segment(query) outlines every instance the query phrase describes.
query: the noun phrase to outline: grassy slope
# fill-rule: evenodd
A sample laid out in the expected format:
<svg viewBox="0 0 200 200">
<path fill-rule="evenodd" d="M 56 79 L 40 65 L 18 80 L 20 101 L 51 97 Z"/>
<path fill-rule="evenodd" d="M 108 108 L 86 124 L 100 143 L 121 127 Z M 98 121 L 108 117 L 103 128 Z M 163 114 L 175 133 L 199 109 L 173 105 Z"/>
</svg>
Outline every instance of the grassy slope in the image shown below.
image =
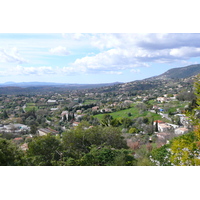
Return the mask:
<svg viewBox="0 0 200 200">
<path fill-rule="evenodd" d="M 95 103 L 98 101 L 96 100 L 84 100 L 86 101 L 82 104 L 85 105 Z"/>
<path fill-rule="evenodd" d="M 157 114 L 146 111 L 141 113 L 140 112 L 136 107 L 132 107 L 128 109 L 127 109 L 114 112 L 112 113 L 108 113 L 114 118 L 132 118 L 130 119 L 141 117 L 145 117 L 145 116 L 152 119 L 153 117 L 156 120 L 161 119 L 161 116 Z M 96 117 L 100 120 L 101 120 L 104 114 L 100 114 L 93 116 Z M 133 114 L 130 116 L 128 116 L 128 112 L 129 113 Z"/>
<path fill-rule="evenodd" d="M 26 106 L 25 110 L 28 111 L 33 110 L 34 107 L 36 111 L 37 109 L 38 111 L 38 108 L 35 103 L 27 103 Z"/>
</svg>

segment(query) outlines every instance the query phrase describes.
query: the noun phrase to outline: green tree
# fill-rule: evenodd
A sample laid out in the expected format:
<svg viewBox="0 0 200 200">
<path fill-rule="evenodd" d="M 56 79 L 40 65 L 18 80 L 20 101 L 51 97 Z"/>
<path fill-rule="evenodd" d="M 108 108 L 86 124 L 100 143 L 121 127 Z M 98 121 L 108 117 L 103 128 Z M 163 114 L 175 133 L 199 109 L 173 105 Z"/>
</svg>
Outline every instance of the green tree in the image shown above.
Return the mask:
<svg viewBox="0 0 200 200">
<path fill-rule="evenodd" d="M 133 127 L 129 129 L 129 133 L 131 134 L 136 133 L 140 132 L 139 131 L 137 128 Z"/>
<path fill-rule="evenodd" d="M 104 114 L 102 120 L 101 119 L 101 124 L 104 126 L 110 126 L 111 124 L 111 120 L 112 122 L 113 118 L 112 116 L 108 114 Z"/>
<path fill-rule="evenodd" d="M 11 140 L 3 139 L 5 138 L 0 138 L 0 165 L 3 166 L 14 166 L 23 165 L 23 158 L 24 154 L 23 154 L 22 150 L 19 149 L 18 146 L 11 142 Z"/>
<path fill-rule="evenodd" d="M 30 126 L 30 133 L 35 135 L 37 131 L 37 126 L 33 124 L 33 125 Z"/>
<path fill-rule="evenodd" d="M 119 149 L 114 149 L 109 146 L 102 146 L 98 147 L 93 145 L 92 144 L 90 152 L 84 155 L 79 161 L 79 165 L 83 166 L 87 165 L 88 166 L 127 166 L 134 165 L 134 161 L 136 161 L 131 153 L 132 153 L 132 151 L 123 149 L 117 150 Z"/>
<path fill-rule="evenodd" d="M 121 123 L 119 119 L 116 118 L 111 121 L 111 124 L 113 127 L 117 127 L 121 125 Z"/>
<path fill-rule="evenodd" d="M 138 148 L 135 152 L 135 156 L 137 160 L 137 166 L 153 166 L 154 164 L 150 159 L 150 152 L 148 150 L 146 145 L 141 146 L 139 149 Z"/>
<path fill-rule="evenodd" d="M 158 121 L 156 119 L 155 128 L 155 132 L 158 132 Z"/>
<path fill-rule="evenodd" d="M 84 153 L 89 152 L 89 146 L 91 145 L 88 140 L 86 133 L 86 130 L 78 128 L 75 128 L 77 129 L 67 131 L 62 134 L 62 143 L 63 149 L 64 151 L 69 153 L 72 157 L 77 158 L 78 158 Z"/>
<path fill-rule="evenodd" d="M 162 147 L 153 149 L 151 152 L 150 157 L 153 163 L 154 163 L 159 166 L 171 166 L 170 157 L 170 145 L 168 144 L 164 145 Z"/>
<path fill-rule="evenodd" d="M 70 152 L 76 157 L 80 157 L 83 153 L 87 153 L 90 151 L 90 147 L 93 145 L 102 146 L 100 145 L 105 145 L 110 146 L 113 148 L 119 149 L 123 148 L 127 148 L 126 142 L 122 136 L 121 131 L 119 128 L 113 127 L 108 127 L 96 126 L 91 128 L 85 129 L 84 127 L 80 128 L 80 127 L 73 130 L 67 131 L 62 134 L 63 148 L 65 151 Z"/>
<path fill-rule="evenodd" d="M 122 127 L 125 128 L 129 128 L 132 124 L 132 120 L 128 118 L 123 118 L 122 121 Z"/>
<path fill-rule="evenodd" d="M 4 110 L 3 113 L 3 119 L 5 119 L 9 118 L 9 117 L 6 110 Z"/>
<path fill-rule="evenodd" d="M 27 156 L 27 165 L 46 166 L 50 166 L 52 165 L 52 161 L 61 159 L 61 156 L 59 152 L 62 150 L 61 147 L 61 143 L 59 139 L 59 138 L 56 137 L 49 134 L 45 136 L 38 136 L 34 138 L 33 139 L 28 145 Z"/>
<path fill-rule="evenodd" d="M 173 139 L 172 141 L 171 148 L 170 146 L 171 152 L 170 161 L 173 165 L 180 166 L 189 166 L 198 165 L 199 163 L 199 159 L 197 158 L 199 154 L 200 153 L 196 143 L 196 138 L 194 133 L 192 132 L 178 137 Z"/>
</svg>

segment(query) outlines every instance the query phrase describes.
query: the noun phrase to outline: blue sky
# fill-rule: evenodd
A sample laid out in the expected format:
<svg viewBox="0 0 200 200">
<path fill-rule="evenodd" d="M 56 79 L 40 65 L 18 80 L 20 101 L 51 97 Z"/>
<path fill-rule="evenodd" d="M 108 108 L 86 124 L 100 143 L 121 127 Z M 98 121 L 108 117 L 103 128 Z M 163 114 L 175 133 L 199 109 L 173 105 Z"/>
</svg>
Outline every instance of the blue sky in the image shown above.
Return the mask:
<svg viewBox="0 0 200 200">
<path fill-rule="evenodd" d="M 10 34 L 0 33 L 0 82 L 2 83 L 10 81 L 19 82 L 39 81 L 65 83 L 91 83 L 126 82 L 142 79 L 161 74 L 169 69 L 176 67 L 181 67 L 193 64 L 200 63 L 200 34 L 194 33 L 173 33 L 169 34 L 165 33 L 154 34 L 142 33 L 51 33 L 32 33 L 8 33 Z"/>
</svg>

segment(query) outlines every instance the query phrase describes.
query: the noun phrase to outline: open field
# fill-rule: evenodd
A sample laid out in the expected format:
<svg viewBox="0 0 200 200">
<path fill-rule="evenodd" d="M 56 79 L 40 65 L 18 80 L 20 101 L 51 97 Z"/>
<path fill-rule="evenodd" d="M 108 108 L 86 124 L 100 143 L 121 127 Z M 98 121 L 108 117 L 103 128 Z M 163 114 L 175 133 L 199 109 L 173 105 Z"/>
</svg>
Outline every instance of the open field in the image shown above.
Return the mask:
<svg viewBox="0 0 200 200">
<path fill-rule="evenodd" d="M 162 119 L 162 117 L 158 114 L 152 113 L 148 111 L 141 112 L 135 107 L 131 107 L 131 108 L 123 110 L 118 111 L 111 113 L 107 113 L 109 114 L 114 118 L 128 118 L 132 119 L 140 117 L 148 117 L 150 120 L 150 118 L 156 120 Z M 100 114 L 93 116 L 96 117 L 100 120 L 102 119 L 103 115 L 106 115 L 104 114 Z M 128 114 L 129 112 L 130 114 Z M 131 114 L 131 116 L 129 115 Z"/>
<path fill-rule="evenodd" d="M 26 112 L 34 109 L 37 110 L 38 110 L 38 108 L 35 103 L 27 103 L 26 106 L 25 111 L 26 109 Z"/>
<path fill-rule="evenodd" d="M 95 103 L 94 104 L 98 101 L 96 100 L 85 100 L 83 104 L 84 105 L 91 104 Z"/>
</svg>

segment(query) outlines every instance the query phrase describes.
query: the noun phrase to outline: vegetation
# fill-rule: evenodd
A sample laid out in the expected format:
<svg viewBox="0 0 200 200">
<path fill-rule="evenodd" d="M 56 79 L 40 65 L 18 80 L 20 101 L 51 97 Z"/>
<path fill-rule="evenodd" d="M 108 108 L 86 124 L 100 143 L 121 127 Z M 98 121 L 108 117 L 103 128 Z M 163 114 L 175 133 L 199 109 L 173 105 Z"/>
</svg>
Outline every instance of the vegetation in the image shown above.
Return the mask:
<svg viewBox="0 0 200 200">
<path fill-rule="evenodd" d="M 193 166 L 200 165 L 200 161 L 199 157 L 200 153 L 200 123 L 198 115 L 198 112 L 200 104 L 200 76 L 197 76 L 197 77 L 196 81 L 194 85 L 195 89 L 195 93 L 196 97 L 194 107 L 188 113 L 188 115 L 192 121 L 195 126 L 195 127 L 194 131 L 184 135 L 182 135 L 171 140 L 169 144 L 161 147 L 152 151 L 151 156 L 154 162 L 158 165 L 166 165 L 187 166 Z"/>
<path fill-rule="evenodd" d="M 38 110 L 38 108 L 35 103 L 27 103 L 26 106 L 25 111 L 26 109 L 26 112 L 33 110 Z"/>
<path fill-rule="evenodd" d="M 12 141 L 6 139 L 0 138 L 0 165 L 3 166 L 15 166 L 22 165 L 24 164 L 23 159 L 23 153 L 19 148 L 18 146 L 12 143 Z"/>
<path fill-rule="evenodd" d="M 118 84 L 110 86 L 106 85 L 102 85 L 103 87 L 87 89 L 89 88 L 80 89 L 74 88 L 70 90 L 64 87 L 54 87 L 14 88 L 10 87 L 6 92 L 4 87 L 0 89 L 0 165 L 19 166 L 134 166 L 167 166 L 200 165 L 199 159 L 200 149 L 200 76 L 194 77 L 186 77 L 184 78 L 171 79 L 171 77 L 162 80 L 158 77 L 122 84 Z M 192 71 L 193 67 L 186 69 Z"/>
<path fill-rule="evenodd" d="M 148 111 L 142 110 L 136 107 L 137 104 L 133 104 L 132 107 L 127 109 L 114 112 L 110 113 L 109 114 L 115 119 L 125 118 L 134 119 L 140 117 L 148 117 L 150 119 L 154 118 L 156 120 L 160 120 L 162 117 L 159 115 L 155 113 L 152 113 Z M 101 121 L 104 116 L 104 114 L 99 114 L 94 116 L 97 117 Z"/>
</svg>

